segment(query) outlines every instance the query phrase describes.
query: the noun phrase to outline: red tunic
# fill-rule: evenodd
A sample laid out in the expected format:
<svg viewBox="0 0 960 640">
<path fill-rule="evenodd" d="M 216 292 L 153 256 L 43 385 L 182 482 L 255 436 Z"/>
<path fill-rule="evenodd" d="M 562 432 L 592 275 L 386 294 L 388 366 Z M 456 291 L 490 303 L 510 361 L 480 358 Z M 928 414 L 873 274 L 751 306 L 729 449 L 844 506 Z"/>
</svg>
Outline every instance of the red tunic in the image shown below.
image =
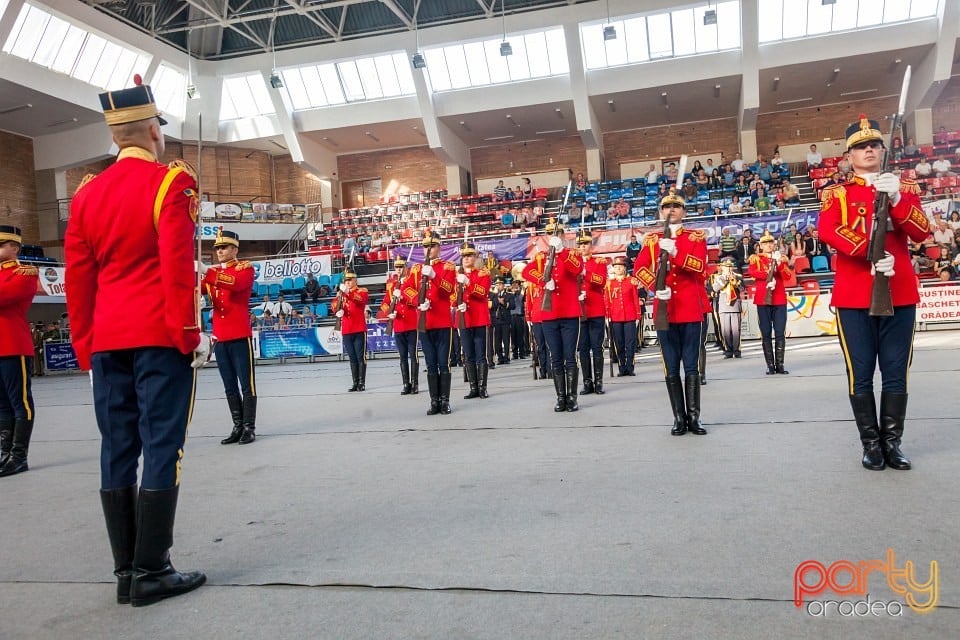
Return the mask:
<svg viewBox="0 0 960 640">
<path fill-rule="evenodd" d="M 334 314 L 341 309 L 341 303 L 344 314 L 341 320 L 341 334 L 365 333 L 367 328 L 365 312 L 367 303 L 369 299 L 369 293 L 367 289 L 362 287 L 355 287 L 345 293 L 340 293 L 335 300 L 333 306 Z"/>
<path fill-rule="evenodd" d="M 490 325 L 490 316 L 488 296 L 491 284 L 491 277 L 487 268 L 473 269 L 468 275 L 470 281 L 464 288 L 464 297 L 467 307 L 465 314 L 465 324 L 466 328 L 485 327 Z"/>
<path fill-rule="evenodd" d="M 565 247 L 556 252 L 552 277 L 556 286 L 552 294 L 552 310 L 548 311 L 542 311 L 540 321 L 544 322 L 555 319 L 580 318 L 578 277 L 583 270 L 583 261 L 577 252 Z M 551 295 L 545 288 L 546 283 L 543 271 L 546 263 L 547 255 L 539 251 L 523 270 L 523 277 L 525 281 L 531 282 L 544 289 L 543 295 Z"/>
<path fill-rule="evenodd" d="M 585 317 L 589 318 L 604 317 L 606 312 L 604 297 L 604 289 L 607 282 L 607 266 L 610 260 L 600 257 L 593 257 L 585 261 L 585 271 L 583 279 L 583 290 L 586 294 L 584 305 Z"/>
<path fill-rule="evenodd" d="M 638 320 L 641 312 L 638 292 L 641 281 L 631 276 L 627 276 L 622 278 L 618 277 L 608 281 L 605 288 L 604 297 L 607 315 L 612 322 L 629 322 Z"/>
<path fill-rule="evenodd" d="M 872 185 L 868 186 L 859 175 L 852 181 L 826 188 L 822 191 L 819 227 L 821 239 L 837 251 L 836 274 L 832 297 L 832 306 L 846 308 L 869 308 L 873 281 L 870 262 L 865 258 L 872 228 L 876 190 Z M 922 209 L 917 184 L 911 180 L 901 180 L 901 196 L 897 205 L 891 205 L 888 212 L 894 228 L 886 234 L 885 249 L 895 257 L 894 275 L 889 281 L 893 306 L 916 305 L 919 301 L 918 286 L 909 253 L 908 238 L 918 242 L 926 239 L 930 232 L 929 222 Z"/>
<path fill-rule="evenodd" d="M 525 309 L 527 322 L 536 323 L 542 323 L 542 310 L 543 288 L 531 282 L 528 282 L 525 294 Z"/>
<path fill-rule="evenodd" d="M 26 318 L 28 310 L 37 291 L 39 277 L 37 268 L 29 265 L 22 265 L 15 259 L 0 264 L 0 357 L 19 356 L 34 356 L 34 350 L 31 331 Z"/>
<path fill-rule="evenodd" d="M 254 271 L 250 262 L 235 260 L 225 265 L 210 266 L 203 279 L 205 289 L 213 304 L 213 335 L 219 341 L 226 341 L 249 338 L 252 334 L 249 317 L 249 302 L 254 281 Z"/>
<path fill-rule="evenodd" d="M 705 234 L 701 231 L 691 231 L 681 228 L 675 236 L 677 252 L 676 256 L 671 257 L 666 283 L 672 289 L 672 296 L 668 303 L 668 318 L 670 323 L 702 322 L 705 311 L 709 308 L 705 289 L 707 250 Z M 658 243 L 660 239 L 660 234 L 648 234 L 644 247 L 638 255 L 635 264 L 635 276 L 652 294 L 655 290 L 656 274 L 659 252 Z M 661 301 L 654 299 L 654 315 Z"/>
<path fill-rule="evenodd" d="M 171 167 L 158 163 L 151 153 L 136 146 L 122 149 L 115 163 L 80 188 L 71 202 L 71 215 L 65 236 L 67 307 L 71 323 L 72 340 L 81 370 L 89 370 L 92 353 L 146 347 L 170 347 L 189 355 L 200 341 L 194 254 L 195 223 L 198 206 L 197 183 L 191 172 L 180 166 Z"/>
<path fill-rule="evenodd" d="M 766 283 L 772 259 L 771 257 L 763 254 L 755 254 L 749 257 L 748 273 L 757 281 L 754 290 L 754 304 L 763 306 L 766 295 Z M 774 276 L 775 287 L 773 290 L 772 305 L 784 305 L 788 302 L 783 278 L 789 278 L 792 273 L 784 256 L 776 269 Z"/>
<path fill-rule="evenodd" d="M 393 327 L 394 333 L 400 333 L 417 329 L 418 319 L 418 311 L 415 305 L 410 304 L 403 296 L 397 300 L 394 310 L 396 316 L 393 323 Z M 380 309 L 385 313 L 389 313 L 390 304 L 393 298 L 393 291 L 398 290 L 402 288 L 402 284 L 398 278 L 392 275 L 388 280 L 386 288 L 386 294 Z"/>
<path fill-rule="evenodd" d="M 426 330 L 452 328 L 453 324 L 453 315 L 451 311 L 451 298 L 454 297 L 456 281 L 456 267 L 452 262 L 435 259 L 431 265 L 435 272 L 435 276 L 428 283 L 426 299 L 431 301 L 431 306 L 426 312 Z M 403 285 L 402 294 L 407 303 L 417 307 L 421 280 L 422 265 L 415 265 Z"/>
</svg>

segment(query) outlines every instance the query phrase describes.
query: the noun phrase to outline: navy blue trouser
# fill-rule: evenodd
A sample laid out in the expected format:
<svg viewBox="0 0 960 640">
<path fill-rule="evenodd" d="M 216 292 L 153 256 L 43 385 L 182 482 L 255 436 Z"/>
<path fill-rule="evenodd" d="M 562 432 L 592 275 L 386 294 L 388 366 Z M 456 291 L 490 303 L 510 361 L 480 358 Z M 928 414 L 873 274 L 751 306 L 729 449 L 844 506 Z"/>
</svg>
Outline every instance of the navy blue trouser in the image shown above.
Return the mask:
<svg viewBox="0 0 960 640">
<path fill-rule="evenodd" d="M 913 339 L 916 311 L 915 306 L 895 307 L 893 317 L 870 317 L 868 309 L 837 308 L 839 340 L 845 357 L 850 395 L 873 392 L 874 374 L 878 363 L 881 371 L 882 391 L 907 393 L 907 373 L 912 357 Z"/>
<path fill-rule="evenodd" d="M 537 350 L 538 364 L 541 370 L 544 371 L 548 370 L 549 354 L 549 349 L 546 343 L 543 328 L 543 322 L 532 323 L 533 335 Z"/>
<path fill-rule="evenodd" d="M 698 367 L 702 330 L 702 322 L 698 322 L 676 323 L 670 323 L 668 330 L 658 330 L 657 334 L 664 367 L 665 377 L 680 376 L 681 361 L 685 375 L 699 375 Z"/>
<path fill-rule="evenodd" d="M 29 356 L 5 356 L 0 358 L 0 382 L 3 386 L 0 390 L 0 417 L 9 420 L 33 420 L 35 409 L 31 388 L 33 357 Z"/>
<path fill-rule="evenodd" d="M 786 305 L 757 305 L 757 310 L 759 325 L 759 329 L 763 340 L 767 342 L 771 341 L 771 332 L 775 335 L 777 339 L 785 339 L 786 313 Z"/>
<path fill-rule="evenodd" d="M 242 390 L 242 397 L 256 397 L 255 374 L 255 360 L 252 347 L 252 338 L 243 338 L 241 339 L 219 342 L 213 347 L 219 372 L 223 382 L 226 396 L 241 396 Z"/>
<path fill-rule="evenodd" d="M 611 338 L 614 344 L 615 355 L 617 357 L 620 374 L 634 372 L 634 360 L 637 344 L 637 321 L 631 321 L 629 322 L 610 322 Z"/>
<path fill-rule="evenodd" d="M 565 318 L 543 321 L 542 326 L 543 334 L 550 353 L 552 368 L 555 373 L 562 373 L 567 370 L 572 370 L 577 367 L 576 350 L 579 340 L 580 318 Z"/>
<path fill-rule="evenodd" d="M 131 486 L 137 483 L 138 459 L 142 453 L 144 461 L 141 485 L 144 489 L 161 490 L 179 485 L 180 467 L 189 422 L 192 415 L 196 377 L 196 371 L 190 367 L 192 356 L 182 354 L 174 348 L 149 347 L 145 348 L 95 353 L 92 358 L 95 412 L 101 436 L 101 488 L 106 490 Z"/>
<path fill-rule="evenodd" d="M 487 363 L 487 326 L 467 328 L 461 331 L 461 342 L 466 361 L 465 364 L 479 365 Z"/>
<path fill-rule="evenodd" d="M 350 362 L 359 364 L 365 361 L 366 349 L 366 332 L 362 331 L 343 335 L 343 351 L 348 357 Z"/>
<path fill-rule="evenodd" d="M 418 367 L 418 360 L 417 339 L 418 335 L 416 330 L 408 330 L 410 331 L 399 332 L 394 334 L 395 340 L 401 361 L 405 360 L 409 361 L 412 372 Z"/>
<path fill-rule="evenodd" d="M 603 342 L 605 331 L 605 318 L 601 316 L 584 319 L 580 320 L 580 330 L 578 344 L 578 350 L 581 361 L 591 357 L 599 358 L 603 357 Z"/>
<path fill-rule="evenodd" d="M 430 329 L 420 334 L 420 341 L 424 355 L 428 374 L 450 373 L 450 353 L 453 329 L 449 328 L 442 329 Z"/>
</svg>

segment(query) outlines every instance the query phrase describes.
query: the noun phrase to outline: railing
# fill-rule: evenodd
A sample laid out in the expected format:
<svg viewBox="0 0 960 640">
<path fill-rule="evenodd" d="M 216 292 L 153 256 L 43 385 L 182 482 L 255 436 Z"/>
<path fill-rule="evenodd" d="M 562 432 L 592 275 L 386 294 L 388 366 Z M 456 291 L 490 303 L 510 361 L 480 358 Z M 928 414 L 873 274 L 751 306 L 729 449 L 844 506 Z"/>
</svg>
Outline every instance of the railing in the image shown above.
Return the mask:
<svg viewBox="0 0 960 640">
<path fill-rule="evenodd" d="M 306 212 L 304 221 L 280 250 L 281 254 L 287 253 L 299 243 L 308 241 L 312 235 L 314 237 L 319 225 L 321 231 L 323 230 L 322 215 L 322 203 L 311 203 L 306 205 Z"/>
</svg>

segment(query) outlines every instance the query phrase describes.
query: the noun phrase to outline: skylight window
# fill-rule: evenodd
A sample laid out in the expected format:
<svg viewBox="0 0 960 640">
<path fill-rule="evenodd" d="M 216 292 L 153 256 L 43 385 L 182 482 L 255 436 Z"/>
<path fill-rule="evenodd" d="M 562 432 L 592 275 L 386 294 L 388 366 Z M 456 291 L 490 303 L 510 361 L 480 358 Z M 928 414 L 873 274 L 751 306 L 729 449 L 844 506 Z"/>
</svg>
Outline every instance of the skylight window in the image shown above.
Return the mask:
<svg viewBox="0 0 960 640">
<path fill-rule="evenodd" d="M 151 83 L 153 92 L 159 109 L 162 113 L 171 115 L 183 119 L 185 114 L 186 100 L 186 88 L 187 78 L 185 74 L 174 68 L 162 63 L 158 68 L 157 72 Z"/>
<path fill-rule="evenodd" d="M 115 90 L 133 85 L 133 74 L 143 74 L 149 65 L 151 57 L 127 47 L 100 37 L 26 2 L 22 7 L 2 51 L 57 72 L 65 74 L 102 89 Z"/>
<path fill-rule="evenodd" d="M 416 94 L 409 63 L 404 53 L 395 53 L 329 64 L 312 65 L 282 70 L 284 84 L 294 110 L 300 110 L 339 104 Z"/>
<path fill-rule="evenodd" d="M 765 0 L 759 3 L 759 42 L 769 42 L 810 36 L 936 16 L 940 0 L 838 0 L 834 3 L 825 5 L 821 0 Z"/>
<path fill-rule="evenodd" d="M 275 110 L 262 75 L 258 73 L 243 76 L 223 79 L 222 87 L 220 120 L 232 120 L 274 114 Z"/>
</svg>

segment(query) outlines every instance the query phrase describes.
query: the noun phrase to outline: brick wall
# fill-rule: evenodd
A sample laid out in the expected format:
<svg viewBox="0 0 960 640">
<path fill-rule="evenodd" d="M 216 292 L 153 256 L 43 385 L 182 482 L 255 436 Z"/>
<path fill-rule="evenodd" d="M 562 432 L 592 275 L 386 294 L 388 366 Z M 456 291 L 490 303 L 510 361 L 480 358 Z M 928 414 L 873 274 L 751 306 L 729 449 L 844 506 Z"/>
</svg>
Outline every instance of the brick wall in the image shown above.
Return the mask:
<svg viewBox="0 0 960 640">
<path fill-rule="evenodd" d="M 862 113 L 872 119 L 879 120 L 881 131 L 888 132 L 890 123 L 882 117 L 896 110 L 898 97 L 886 97 L 779 112 L 758 115 L 757 129 L 758 151 L 768 157 L 777 145 L 821 142 L 826 139 L 843 139 L 847 125 L 857 120 L 858 115 Z"/>
<path fill-rule="evenodd" d="M 275 184 L 276 192 L 275 201 L 279 203 L 314 203 L 321 202 L 320 183 L 293 161 L 290 155 L 274 157 Z"/>
<path fill-rule="evenodd" d="M 932 121 L 934 133 L 941 126 L 945 127 L 947 131 L 960 130 L 960 76 L 953 76 L 936 101 L 932 110 Z"/>
<path fill-rule="evenodd" d="M 374 152 L 342 155 L 337 158 L 339 181 L 347 182 L 381 177 L 382 190 L 385 195 L 434 189 L 446 187 L 446 173 L 445 166 L 428 146 Z"/>
<path fill-rule="evenodd" d="M 0 224 L 10 224 L 22 228 L 24 243 L 39 244 L 39 229 L 37 213 L 37 192 L 34 171 L 33 143 L 32 139 L 0 131 Z"/>
<path fill-rule="evenodd" d="M 72 197 L 85 176 L 89 174 L 99 174 L 114 162 L 114 158 L 109 158 L 97 162 L 93 162 L 66 170 L 66 191 L 67 197 Z"/>
<path fill-rule="evenodd" d="M 734 154 L 739 148 L 739 140 L 736 117 L 695 123 L 690 123 L 652 127 L 605 133 L 603 137 L 605 173 L 607 178 L 612 179 L 633 176 L 620 176 L 620 167 L 622 163 L 657 159 L 695 153 L 700 154 L 722 152 L 732 159 Z"/>
<path fill-rule="evenodd" d="M 587 174 L 586 151 L 580 136 L 568 136 L 564 137 L 475 148 L 470 149 L 473 180 L 498 177 L 513 174 L 517 175 L 569 168 L 575 175 L 581 172 Z"/>
</svg>

